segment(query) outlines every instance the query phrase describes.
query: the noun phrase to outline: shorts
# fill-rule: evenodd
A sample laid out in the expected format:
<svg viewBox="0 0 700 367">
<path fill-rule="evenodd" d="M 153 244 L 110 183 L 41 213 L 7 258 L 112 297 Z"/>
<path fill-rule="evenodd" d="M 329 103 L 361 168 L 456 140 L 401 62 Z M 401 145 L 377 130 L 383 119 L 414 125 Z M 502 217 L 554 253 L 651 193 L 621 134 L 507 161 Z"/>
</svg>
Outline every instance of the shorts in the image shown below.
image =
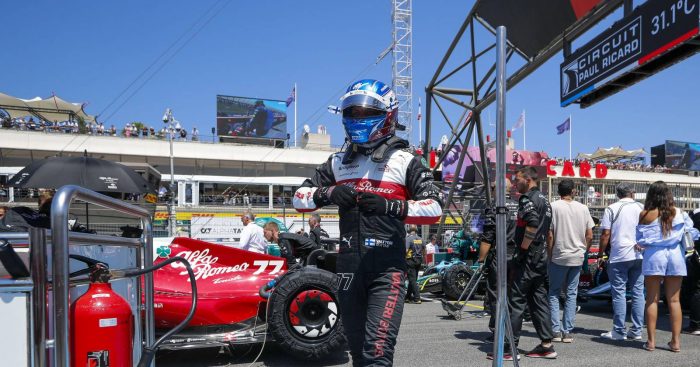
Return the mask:
<svg viewBox="0 0 700 367">
<path fill-rule="evenodd" d="M 644 249 L 643 256 L 642 272 L 644 276 L 686 276 L 687 272 L 685 258 L 680 245 L 670 247 L 649 246 Z"/>
</svg>

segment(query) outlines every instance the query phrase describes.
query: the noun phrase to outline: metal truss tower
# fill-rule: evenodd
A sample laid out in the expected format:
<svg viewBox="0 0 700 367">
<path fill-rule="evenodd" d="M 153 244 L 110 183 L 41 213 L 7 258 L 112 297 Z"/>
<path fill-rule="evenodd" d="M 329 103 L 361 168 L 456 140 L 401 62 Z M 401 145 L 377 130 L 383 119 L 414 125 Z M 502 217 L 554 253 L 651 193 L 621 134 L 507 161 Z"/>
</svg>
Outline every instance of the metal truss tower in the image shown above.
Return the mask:
<svg viewBox="0 0 700 367">
<path fill-rule="evenodd" d="M 425 108 L 426 113 L 424 153 L 427 159 L 431 146 L 431 125 L 445 121 L 451 133 L 447 144 L 442 150 L 434 170 L 438 169 L 447 158 L 457 162 L 454 177 L 443 188 L 447 194 L 444 200 L 443 213 L 438 230 L 438 235 L 442 234 L 447 217 L 451 218 L 454 223 L 461 223 L 463 227 L 468 227 L 470 218 L 469 207 L 464 205 L 471 195 L 467 192 L 475 183 L 462 177 L 462 166 L 473 164 L 481 181 L 475 186 L 488 187 L 489 177 L 489 166 L 485 159 L 474 159 L 466 148 L 473 135 L 477 137 L 480 157 L 487 157 L 481 118 L 481 112 L 496 99 L 495 77 L 496 65 L 496 30 L 476 13 L 478 8 L 488 0 L 477 0 L 474 6 L 459 29 L 426 89 Z M 627 0 L 610 0 L 599 5 L 591 14 L 566 30 L 565 34 L 557 38 L 534 56 L 529 56 L 509 42 L 505 52 L 508 67 L 506 75 L 506 88 L 512 88 L 560 51 L 570 52 L 569 40 L 575 39 Z M 487 202 L 491 202 L 490 190 L 485 190 L 479 196 L 484 195 Z M 454 52 L 459 46 L 464 46 L 460 51 Z M 439 113 L 434 113 L 433 106 Z M 451 105 L 452 111 L 446 106 Z"/>
<path fill-rule="evenodd" d="M 411 141 L 413 109 L 413 98 L 412 79 L 413 75 L 412 60 L 412 0 L 392 0 L 393 4 L 392 8 L 393 40 L 392 87 L 396 94 L 399 104 L 398 122 L 406 127 L 405 135 L 409 141 Z"/>
</svg>

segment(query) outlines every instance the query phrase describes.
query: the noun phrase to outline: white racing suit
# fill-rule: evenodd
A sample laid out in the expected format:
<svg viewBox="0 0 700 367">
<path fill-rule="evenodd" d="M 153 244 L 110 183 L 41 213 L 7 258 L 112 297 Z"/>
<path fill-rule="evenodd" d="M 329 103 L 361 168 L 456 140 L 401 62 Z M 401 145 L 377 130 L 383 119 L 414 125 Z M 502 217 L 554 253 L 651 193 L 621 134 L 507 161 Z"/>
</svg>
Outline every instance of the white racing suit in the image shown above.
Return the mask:
<svg viewBox="0 0 700 367">
<path fill-rule="evenodd" d="M 335 153 L 317 169 L 313 178 L 307 179 L 295 193 L 294 206 L 298 211 L 306 212 L 318 209 L 313 199 L 315 191 L 320 188 L 338 185 L 352 185 L 358 193 L 371 192 L 390 200 L 395 199 L 407 201 L 408 211 L 404 220 L 386 215 L 369 215 L 361 213 L 357 207 L 349 209 L 339 209 L 341 238 L 337 268 L 339 279 L 339 297 L 341 314 L 353 361 L 354 366 L 388 366 L 392 364 L 395 342 L 398 334 L 406 291 L 404 286 L 406 265 L 405 258 L 405 224 L 433 224 L 440 218 L 442 211 L 439 190 L 434 186 L 432 174 L 421 157 L 401 148 L 406 146 L 406 142 L 393 137 L 388 142 L 365 154 L 354 151 L 352 146 L 345 152 Z"/>
</svg>

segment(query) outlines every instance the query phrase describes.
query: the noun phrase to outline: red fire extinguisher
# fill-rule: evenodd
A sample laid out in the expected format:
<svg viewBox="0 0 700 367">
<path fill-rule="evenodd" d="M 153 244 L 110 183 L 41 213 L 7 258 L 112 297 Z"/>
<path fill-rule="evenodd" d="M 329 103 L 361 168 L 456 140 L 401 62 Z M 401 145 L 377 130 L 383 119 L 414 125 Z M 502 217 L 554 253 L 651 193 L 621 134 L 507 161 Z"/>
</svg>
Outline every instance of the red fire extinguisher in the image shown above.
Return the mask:
<svg viewBox="0 0 700 367">
<path fill-rule="evenodd" d="M 134 324 L 132 311 L 128 303 L 114 291 L 109 283 L 110 276 L 109 271 L 104 264 L 96 264 L 90 275 L 91 282 L 87 292 L 73 302 L 70 309 L 71 367 L 133 367 L 133 346 Z"/>
</svg>

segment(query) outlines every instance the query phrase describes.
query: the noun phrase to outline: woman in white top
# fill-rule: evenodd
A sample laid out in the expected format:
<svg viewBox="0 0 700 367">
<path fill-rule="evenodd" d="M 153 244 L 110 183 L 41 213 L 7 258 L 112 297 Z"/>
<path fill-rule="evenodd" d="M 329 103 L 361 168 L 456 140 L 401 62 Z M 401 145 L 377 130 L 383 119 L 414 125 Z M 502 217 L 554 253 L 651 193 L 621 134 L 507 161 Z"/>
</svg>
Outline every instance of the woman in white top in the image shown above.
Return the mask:
<svg viewBox="0 0 700 367">
<path fill-rule="evenodd" d="M 648 341 L 644 344 L 643 348 L 649 351 L 655 350 L 655 335 L 658 312 L 658 303 L 661 283 L 663 282 L 670 314 L 672 338 L 668 345 L 669 350 L 680 353 L 680 334 L 682 323 L 682 313 L 680 303 L 680 290 L 683 277 L 687 274 L 685 262 L 685 249 L 682 243 L 682 239 L 685 231 L 690 231 L 694 238 L 698 239 L 698 232 L 693 226 L 692 221 L 686 213 L 675 207 L 673 196 L 667 185 L 662 180 L 652 183 L 647 193 L 644 209 L 641 213 L 636 235 L 638 246 L 643 252 L 643 259 L 642 272 L 645 277 L 646 297 L 646 312 Z"/>
</svg>

